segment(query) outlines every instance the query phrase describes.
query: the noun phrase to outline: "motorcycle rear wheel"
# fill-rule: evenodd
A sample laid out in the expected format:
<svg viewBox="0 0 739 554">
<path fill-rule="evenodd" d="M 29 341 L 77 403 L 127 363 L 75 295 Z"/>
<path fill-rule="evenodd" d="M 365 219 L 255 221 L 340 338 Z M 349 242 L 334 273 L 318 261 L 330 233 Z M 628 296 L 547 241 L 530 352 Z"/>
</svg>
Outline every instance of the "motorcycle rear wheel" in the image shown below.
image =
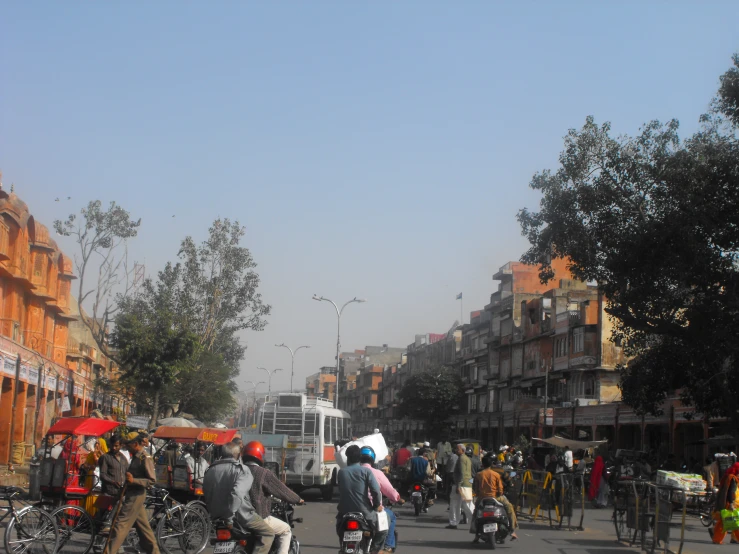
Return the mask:
<svg viewBox="0 0 739 554">
<path fill-rule="evenodd" d="M 486 534 L 487 536 L 489 541 L 490 549 L 495 551 L 496 547 L 496 534 L 494 533 L 488 533 Z"/>
<path fill-rule="evenodd" d="M 419 504 L 415 503 L 414 506 L 414 510 L 416 518 L 417 517 L 420 515 L 422 506 Z"/>
</svg>

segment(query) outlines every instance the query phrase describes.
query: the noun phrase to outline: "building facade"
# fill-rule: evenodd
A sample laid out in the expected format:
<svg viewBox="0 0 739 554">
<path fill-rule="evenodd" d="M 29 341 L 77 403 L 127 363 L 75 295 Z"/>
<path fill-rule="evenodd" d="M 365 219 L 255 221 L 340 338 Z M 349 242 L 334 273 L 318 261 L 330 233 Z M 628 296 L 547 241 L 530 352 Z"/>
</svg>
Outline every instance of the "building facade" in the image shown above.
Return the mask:
<svg viewBox="0 0 739 554">
<path fill-rule="evenodd" d="M 48 228 L 34 219 L 27 206 L 16 194 L 0 190 L 0 366 L 2 370 L 2 391 L 0 395 L 0 463 L 10 459 L 14 447 L 28 457 L 32 445 L 39 443 L 54 417 L 65 415 L 84 415 L 96 408 L 103 408 L 106 400 L 95 389 L 95 373 L 116 373 L 115 369 L 97 350 L 79 328 L 79 310 L 70 292 L 74 277 L 71 259 L 64 255 L 50 236 Z M 121 398 L 120 409 L 127 410 L 131 407 Z M 120 401 L 111 396 L 110 409 Z"/>
</svg>

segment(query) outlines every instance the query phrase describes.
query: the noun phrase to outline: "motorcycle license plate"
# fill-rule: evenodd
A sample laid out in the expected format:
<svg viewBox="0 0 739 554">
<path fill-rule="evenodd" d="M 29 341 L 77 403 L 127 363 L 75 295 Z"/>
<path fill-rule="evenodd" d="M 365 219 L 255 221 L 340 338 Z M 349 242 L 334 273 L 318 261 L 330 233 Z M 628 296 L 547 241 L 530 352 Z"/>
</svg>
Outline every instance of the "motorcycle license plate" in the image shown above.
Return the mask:
<svg viewBox="0 0 739 554">
<path fill-rule="evenodd" d="M 498 524 L 496 523 L 492 523 L 490 524 L 484 524 L 483 529 L 483 533 L 492 533 L 497 532 L 498 528 Z"/>
<path fill-rule="evenodd" d="M 216 543 L 213 550 L 214 554 L 227 554 L 231 552 L 235 549 L 236 541 L 229 541 L 227 542 L 222 542 Z"/>
<path fill-rule="evenodd" d="M 412 497 L 421 497 L 422 495 L 422 493 L 420 492 L 413 492 L 412 495 Z"/>
<path fill-rule="evenodd" d="M 361 540 L 362 538 L 362 532 L 360 531 L 348 531 L 344 533 L 344 535 L 343 540 L 347 542 L 357 542 Z"/>
</svg>

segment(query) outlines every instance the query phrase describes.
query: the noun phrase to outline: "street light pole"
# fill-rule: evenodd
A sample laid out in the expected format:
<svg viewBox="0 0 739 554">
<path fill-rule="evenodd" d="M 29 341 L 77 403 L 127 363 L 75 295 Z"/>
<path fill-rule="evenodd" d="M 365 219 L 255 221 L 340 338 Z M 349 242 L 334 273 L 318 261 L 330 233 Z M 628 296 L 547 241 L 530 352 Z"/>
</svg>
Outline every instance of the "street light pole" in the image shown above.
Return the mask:
<svg viewBox="0 0 739 554">
<path fill-rule="evenodd" d="M 293 392 L 293 388 L 294 366 L 294 358 L 296 353 L 302 348 L 311 348 L 307 345 L 303 346 L 300 346 L 293 351 L 290 347 L 283 343 L 278 345 L 274 345 L 277 347 L 282 347 L 286 348 L 290 351 L 291 355 L 291 393 Z"/>
<path fill-rule="evenodd" d="M 256 423 L 257 418 L 256 411 L 257 405 L 256 394 L 257 388 L 259 384 L 265 384 L 265 382 L 260 382 L 256 383 L 250 380 L 245 382 L 248 384 L 249 382 L 254 388 L 254 419 L 254 423 Z M 248 402 L 248 391 L 247 393 L 247 404 Z"/>
<path fill-rule="evenodd" d="M 314 294 L 313 299 L 317 301 L 326 301 L 331 303 L 335 308 L 337 315 L 337 336 L 336 359 L 336 381 L 335 390 L 334 407 L 338 408 L 339 387 L 340 383 L 339 375 L 340 355 L 340 328 L 341 316 L 346 306 L 352 303 L 362 303 L 367 301 L 363 299 L 354 298 L 348 301 L 339 309 L 336 303 L 329 299 L 321 296 L 320 297 Z"/>
<path fill-rule="evenodd" d="M 268 397 L 271 401 L 271 378 L 273 374 L 274 373 L 283 369 L 279 368 L 273 370 L 269 370 L 265 368 L 261 367 L 257 367 L 258 370 L 263 370 L 267 372 L 268 374 Z"/>
</svg>

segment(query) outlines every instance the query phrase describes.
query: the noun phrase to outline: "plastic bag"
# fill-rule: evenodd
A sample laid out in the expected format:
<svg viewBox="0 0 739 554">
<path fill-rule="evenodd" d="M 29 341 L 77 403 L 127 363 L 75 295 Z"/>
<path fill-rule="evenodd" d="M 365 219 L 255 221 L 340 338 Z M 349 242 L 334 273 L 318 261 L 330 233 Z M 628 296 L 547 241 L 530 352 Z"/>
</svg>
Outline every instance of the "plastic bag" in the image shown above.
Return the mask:
<svg viewBox="0 0 739 554">
<path fill-rule="evenodd" d="M 389 529 L 389 522 L 387 514 L 384 510 L 381 512 L 377 512 L 377 531 L 385 531 Z"/>
<path fill-rule="evenodd" d="M 352 441 L 344 445 L 335 455 L 336 461 L 340 468 L 344 468 L 347 466 L 346 457 L 346 450 L 349 446 L 356 445 L 360 447 L 369 446 L 374 449 L 376 462 L 385 458 L 388 454 L 388 449 L 382 434 L 377 433 L 362 437 L 355 441 Z"/>
<path fill-rule="evenodd" d="M 720 513 L 723 525 L 724 532 L 731 532 L 739 530 L 739 510 L 721 510 Z"/>
</svg>

